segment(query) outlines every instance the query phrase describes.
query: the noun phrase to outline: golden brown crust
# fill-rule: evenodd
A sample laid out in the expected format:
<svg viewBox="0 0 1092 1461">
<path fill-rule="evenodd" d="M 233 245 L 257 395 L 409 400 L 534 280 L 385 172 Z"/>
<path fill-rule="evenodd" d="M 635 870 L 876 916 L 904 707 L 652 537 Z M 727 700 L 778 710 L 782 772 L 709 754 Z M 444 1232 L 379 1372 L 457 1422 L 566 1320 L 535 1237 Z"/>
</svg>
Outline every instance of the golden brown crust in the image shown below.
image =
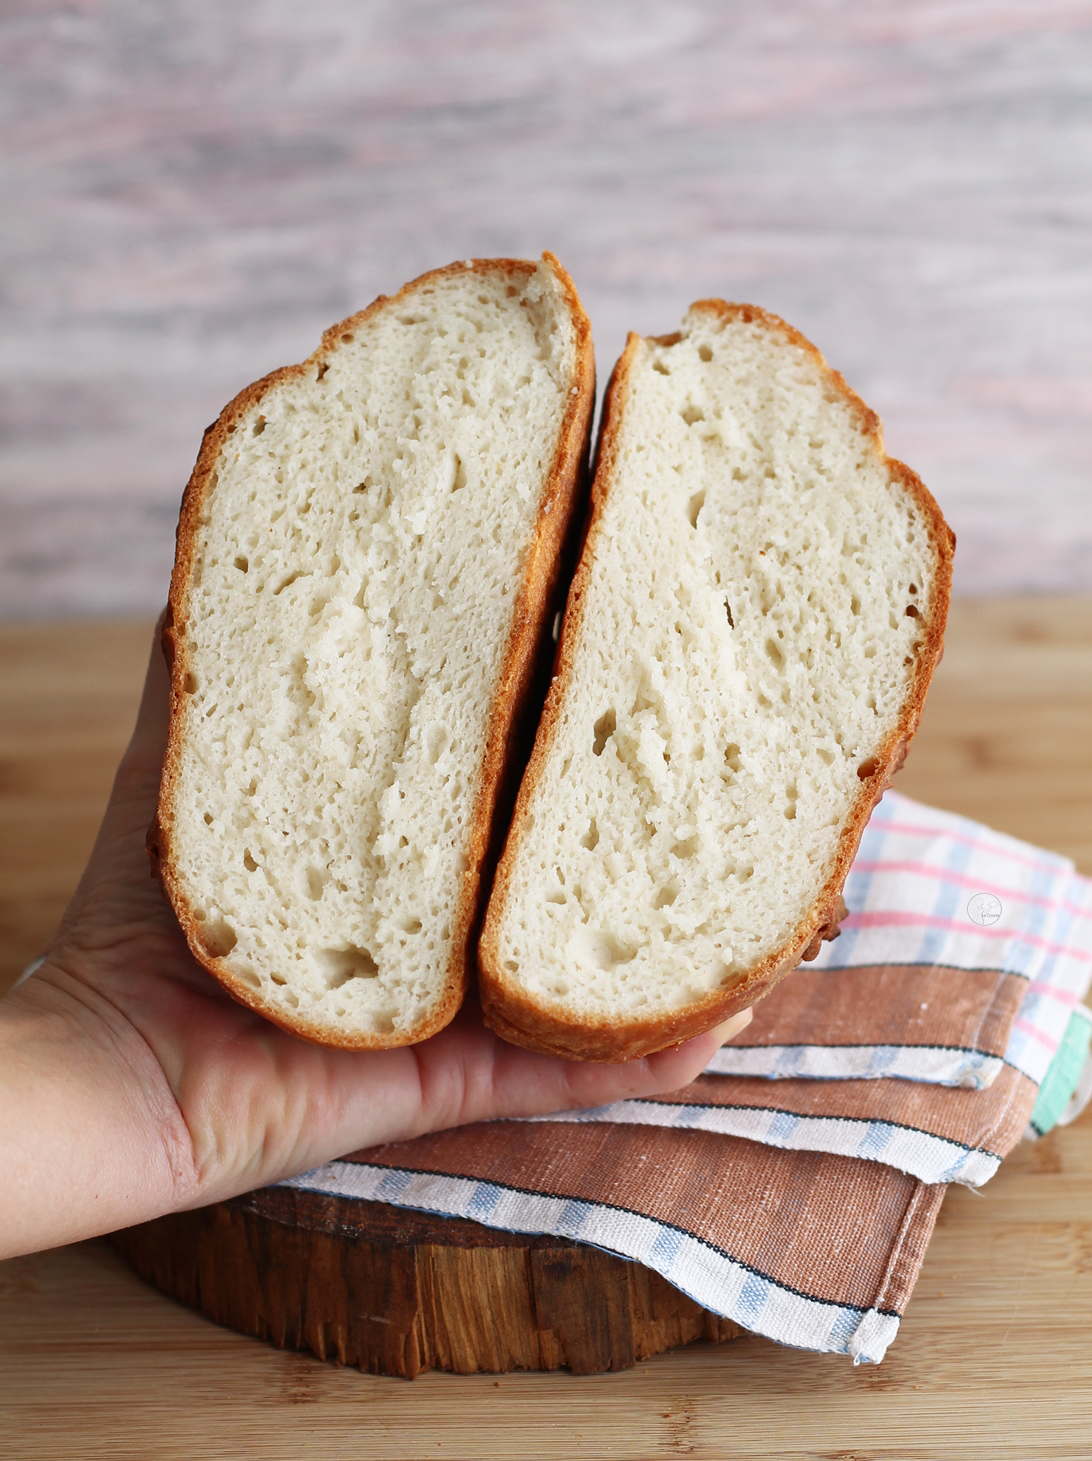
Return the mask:
<svg viewBox="0 0 1092 1461">
<path fill-rule="evenodd" d="M 446 1026 L 461 1006 L 469 981 L 470 946 L 478 918 L 481 865 L 489 843 L 498 789 L 508 768 L 514 720 L 526 705 L 537 649 L 548 627 L 545 622 L 558 569 L 559 550 L 579 501 L 594 404 L 594 361 L 590 324 L 568 274 L 552 254 L 542 255 L 563 291 L 576 330 L 576 371 L 552 466 L 546 480 L 491 711 L 477 794 L 468 835 L 466 869 L 457 904 L 453 951 L 443 995 L 429 1018 L 414 1029 L 385 1035 L 345 1035 L 303 1015 L 291 1015 L 246 983 L 208 943 L 203 926 L 187 900 L 172 854 L 171 844 L 185 716 L 185 682 L 191 672 L 185 630 L 200 513 L 215 487 L 215 469 L 222 450 L 245 414 L 254 408 L 275 384 L 303 378 L 374 313 L 395 306 L 428 281 L 468 271 L 530 277 L 538 266 L 526 260 L 499 259 L 458 262 L 418 277 L 392 297 L 380 295 L 371 305 L 324 332 L 320 347 L 303 363 L 279 369 L 241 391 L 205 432 L 198 458 L 182 499 L 167 612 L 163 621 L 162 644 L 170 675 L 170 722 L 157 811 L 147 837 L 153 877 L 157 875 L 195 958 L 238 1000 L 289 1032 L 318 1043 L 349 1049 L 375 1049 L 418 1043 Z"/>
<path fill-rule="evenodd" d="M 571 525 L 585 473 L 595 394 L 594 354 L 590 326 L 569 275 L 552 254 L 545 254 L 566 294 L 576 328 L 576 368 L 555 457 L 528 550 L 522 586 L 514 607 L 512 628 L 495 692 L 468 846 L 467 870 L 455 917 L 452 966 L 458 965 L 462 1003 L 482 912 L 482 870 L 489 847 L 499 790 L 515 754 L 514 733 L 525 713 L 538 709 L 530 703 L 535 668 L 556 586 L 563 545 Z"/>
<path fill-rule="evenodd" d="M 871 812 L 904 760 L 920 719 L 930 679 L 941 656 L 949 600 L 955 538 L 929 491 L 910 468 L 884 454 L 881 422 L 808 340 L 778 317 L 755 306 L 703 299 L 690 308 L 716 314 L 726 320 L 758 323 L 807 352 L 834 391 L 854 409 L 862 429 L 891 474 L 916 498 L 926 518 L 935 561 L 931 615 L 919 643 L 915 676 L 896 725 L 862 777 L 862 789 L 843 826 L 831 874 L 792 937 L 732 986 L 673 1014 L 618 1024 L 592 1019 L 561 1019 L 512 986 L 503 973 L 499 949 L 500 923 L 530 801 L 554 741 L 571 675 L 596 535 L 614 471 L 620 431 L 634 360 L 644 341 L 632 333 L 611 377 L 603 408 L 590 508 L 579 564 L 569 596 L 555 673 L 496 876 L 479 943 L 479 986 L 486 1023 L 507 1040 L 530 1049 L 580 1060 L 620 1062 L 639 1058 L 702 1033 L 752 1005 L 804 959 L 814 958 L 823 939 L 835 937 L 845 907 L 840 894 Z M 652 337 L 657 345 L 672 346 L 681 336 Z"/>
</svg>

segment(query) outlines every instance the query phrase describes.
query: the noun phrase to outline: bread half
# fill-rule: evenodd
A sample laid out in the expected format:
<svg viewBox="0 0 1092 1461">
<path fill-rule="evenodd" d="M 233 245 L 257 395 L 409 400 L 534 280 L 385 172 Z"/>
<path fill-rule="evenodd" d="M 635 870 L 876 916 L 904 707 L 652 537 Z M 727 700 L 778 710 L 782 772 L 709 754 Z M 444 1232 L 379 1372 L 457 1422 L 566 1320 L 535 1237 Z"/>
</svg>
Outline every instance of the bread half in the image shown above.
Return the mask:
<svg viewBox="0 0 1092 1461">
<path fill-rule="evenodd" d="M 577 501 L 595 393 L 590 327 L 568 275 L 551 255 L 538 264 L 508 260 L 472 261 L 429 273 L 326 332 L 316 354 L 243 390 L 208 431 L 183 501 L 164 643 L 172 666 L 170 731 L 158 815 L 149 840 L 161 878 L 194 954 L 236 997 L 284 1027 L 316 1041 L 352 1048 L 390 1047 L 421 1041 L 452 1019 L 467 987 L 467 946 L 478 923 L 480 874 L 512 742 L 532 681 L 536 648 L 553 614 L 560 550 Z"/>
<path fill-rule="evenodd" d="M 869 814 L 907 750 L 942 645 L 955 541 L 933 499 L 912 471 L 884 454 L 879 420 L 800 334 L 760 309 L 711 300 L 692 305 L 678 336 L 630 340 L 608 387 L 585 545 L 568 599 L 556 670 L 487 910 L 478 953 L 486 1021 L 508 1040 L 533 1049 L 599 1061 L 626 1061 L 696 1035 L 752 1003 L 834 931 L 841 889 Z"/>
</svg>

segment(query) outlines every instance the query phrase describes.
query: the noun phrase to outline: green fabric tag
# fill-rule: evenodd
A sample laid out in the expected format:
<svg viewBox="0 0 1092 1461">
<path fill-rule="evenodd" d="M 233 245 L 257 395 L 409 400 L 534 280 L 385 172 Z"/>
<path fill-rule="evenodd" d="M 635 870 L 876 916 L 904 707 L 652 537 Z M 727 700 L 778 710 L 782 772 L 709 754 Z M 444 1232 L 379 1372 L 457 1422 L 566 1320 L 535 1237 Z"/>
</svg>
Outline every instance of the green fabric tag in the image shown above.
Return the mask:
<svg viewBox="0 0 1092 1461">
<path fill-rule="evenodd" d="M 1079 1004 L 1072 1013 L 1063 1038 L 1040 1087 L 1037 1100 L 1030 1119 L 1031 1124 L 1041 1137 L 1054 1127 L 1076 1089 L 1092 1040 L 1092 1011 Z"/>
</svg>

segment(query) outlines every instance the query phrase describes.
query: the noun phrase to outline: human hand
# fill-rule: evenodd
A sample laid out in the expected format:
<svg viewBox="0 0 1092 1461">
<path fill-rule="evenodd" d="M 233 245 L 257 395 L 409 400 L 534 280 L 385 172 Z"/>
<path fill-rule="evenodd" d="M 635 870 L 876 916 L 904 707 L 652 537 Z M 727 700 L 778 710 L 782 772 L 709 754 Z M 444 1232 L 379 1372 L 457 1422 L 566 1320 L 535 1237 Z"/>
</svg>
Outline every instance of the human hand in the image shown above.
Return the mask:
<svg viewBox="0 0 1092 1461">
<path fill-rule="evenodd" d="M 5 1181 L 0 1213 L 0 1257 L 45 1248 L 222 1199 L 289 1176 L 351 1151 L 476 1120 L 542 1114 L 675 1090 L 695 1078 L 719 1046 L 749 1023 L 750 1011 L 676 1049 L 623 1065 L 575 1063 L 514 1048 L 486 1029 L 472 999 L 445 1030 L 416 1046 L 356 1053 L 308 1044 L 240 1005 L 193 959 L 170 908 L 150 876 L 144 838 L 155 809 L 167 727 L 168 679 L 157 645 L 153 648 L 136 728 L 121 764 L 91 860 L 40 969 L 0 1004 L 0 1097 L 5 1115 L 0 1146 Z"/>
</svg>

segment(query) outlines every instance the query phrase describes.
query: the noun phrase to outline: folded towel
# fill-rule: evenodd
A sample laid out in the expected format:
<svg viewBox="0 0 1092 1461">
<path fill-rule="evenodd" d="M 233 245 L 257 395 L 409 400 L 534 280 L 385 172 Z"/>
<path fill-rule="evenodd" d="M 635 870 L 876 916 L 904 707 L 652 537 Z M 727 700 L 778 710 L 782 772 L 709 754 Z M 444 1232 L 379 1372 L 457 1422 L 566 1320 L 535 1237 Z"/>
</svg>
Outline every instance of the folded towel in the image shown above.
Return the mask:
<svg viewBox="0 0 1092 1461">
<path fill-rule="evenodd" d="M 812 1152 L 791 1152 L 704 1131 L 596 1123 L 588 1124 L 488 1122 L 354 1154 L 290 1181 L 289 1186 L 465 1217 L 509 1231 L 570 1237 L 638 1261 L 713 1312 L 786 1345 L 851 1355 L 856 1362 L 879 1362 L 895 1335 L 916 1279 L 946 1187 L 922 1183 L 883 1164 Z"/>
<path fill-rule="evenodd" d="M 483 1123 L 351 1155 L 292 1180 L 292 1186 L 475 1219 L 498 1229 L 573 1237 L 643 1263 L 712 1311 L 782 1343 L 878 1362 L 898 1330 L 948 1181 L 980 1185 L 1033 1122 L 1040 1087 L 1058 1050 L 1070 1052 L 1046 1121 L 1069 1096 L 1079 1068 L 1067 1031 L 1092 978 L 1092 884 L 1074 874 L 1071 862 L 888 792 L 874 814 L 849 880 L 844 935 L 761 1003 L 744 1043 L 725 1047 L 698 1081 L 672 1095 L 543 1119 Z"/>
<path fill-rule="evenodd" d="M 954 1085 L 988 1087 L 1008 1062 L 1039 1083 L 1064 1033 L 1070 1012 L 1087 990 L 1092 960 L 1092 884 L 1075 874 L 1071 861 L 947 812 L 927 807 L 889 791 L 874 811 L 846 884 L 845 897 L 850 911 L 838 940 L 825 945 L 814 963 L 799 970 L 756 1007 L 753 1023 L 739 1039 L 719 1052 L 709 1069 L 720 1074 L 793 1078 L 895 1077 Z"/>
<path fill-rule="evenodd" d="M 987 1092 L 892 1080 L 783 1080 L 774 1087 L 766 1080 L 705 1075 L 681 1091 L 649 1100 L 633 1100 L 548 1118 L 553 1121 L 584 1124 L 595 1122 L 694 1129 L 742 1137 L 784 1149 L 818 1151 L 884 1163 L 928 1183 L 958 1182 L 977 1188 L 995 1174 L 1001 1161 L 1024 1134 L 1036 1102 L 1038 1087 L 1019 1071 L 1007 1068 Z"/>
</svg>

